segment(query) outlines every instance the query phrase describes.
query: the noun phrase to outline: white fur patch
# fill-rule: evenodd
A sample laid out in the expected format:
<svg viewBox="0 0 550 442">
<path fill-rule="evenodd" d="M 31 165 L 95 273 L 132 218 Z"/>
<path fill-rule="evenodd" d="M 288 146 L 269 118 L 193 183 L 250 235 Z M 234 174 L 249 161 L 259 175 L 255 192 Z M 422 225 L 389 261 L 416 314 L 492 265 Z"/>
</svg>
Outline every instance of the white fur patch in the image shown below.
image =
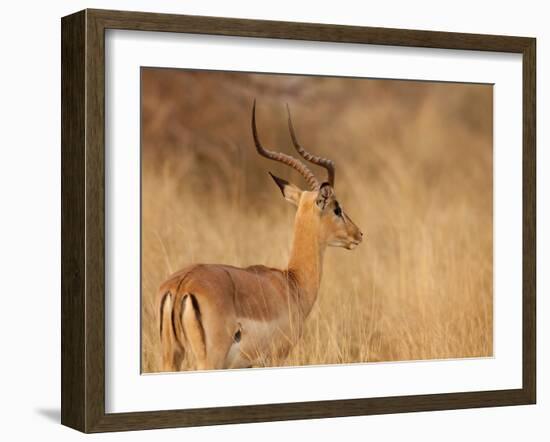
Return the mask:
<svg viewBox="0 0 550 442">
<path fill-rule="evenodd" d="M 268 358 L 272 355 L 290 347 L 294 344 L 299 336 L 299 330 L 297 326 L 291 328 L 287 318 L 266 322 L 254 320 L 242 320 L 242 335 L 240 351 L 251 360 L 260 362 L 266 358 Z"/>
</svg>

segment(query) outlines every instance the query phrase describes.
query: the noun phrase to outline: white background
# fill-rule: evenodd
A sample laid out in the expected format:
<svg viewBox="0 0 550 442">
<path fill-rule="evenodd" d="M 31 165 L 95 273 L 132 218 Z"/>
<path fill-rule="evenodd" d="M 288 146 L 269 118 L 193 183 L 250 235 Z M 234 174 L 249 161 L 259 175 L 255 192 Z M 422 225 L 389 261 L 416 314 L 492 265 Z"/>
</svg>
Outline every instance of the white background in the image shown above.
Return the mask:
<svg viewBox="0 0 550 442">
<path fill-rule="evenodd" d="M 522 169 L 521 152 L 522 130 L 522 68 L 520 55 L 421 49 L 268 40 L 121 31 L 108 31 L 106 46 L 106 184 L 109 191 L 106 195 L 106 386 L 106 412 L 121 412 L 322 400 L 521 388 L 522 248 Z M 307 73 L 383 78 L 429 79 L 439 81 L 465 81 L 494 84 L 494 246 L 494 314 L 495 358 L 335 366 L 223 371 L 169 375 L 140 376 L 140 267 L 140 169 L 139 165 L 140 127 L 140 66 L 178 67 L 248 71 Z"/>
<path fill-rule="evenodd" d="M 502 440 L 546 440 L 550 432 L 546 416 L 550 414 L 550 385 L 544 375 L 550 368 L 550 347 L 547 342 L 550 326 L 544 319 L 549 303 L 543 296 L 550 291 L 549 274 L 542 271 L 550 265 L 550 235 L 544 227 L 550 220 L 549 176 L 550 156 L 542 147 L 550 143 L 550 129 L 542 126 L 550 119 L 550 88 L 543 78 L 550 78 L 550 31 L 544 2 L 526 1 L 519 3 L 465 1 L 449 3 L 423 1 L 374 3 L 346 1 L 321 3 L 289 1 L 266 2 L 224 1 L 138 1 L 128 2 L 109 0 L 31 2 L 22 0 L 3 4 L 1 34 L 2 56 L 0 89 L 1 129 L 0 187 L 2 206 L 0 237 L 0 265 L 4 300 L 1 319 L 2 358 L 0 382 L 2 423 L 0 434 L 19 439 L 37 437 L 58 440 L 81 439 L 82 435 L 59 425 L 60 367 L 60 87 L 60 36 L 59 17 L 85 7 L 137 10 L 361 25 L 536 36 L 538 40 L 538 235 L 539 282 L 538 287 L 538 356 L 539 362 L 538 405 L 531 406 L 394 415 L 157 431 L 93 436 L 98 439 L 147 440 L 154 437 L 161 440 L 202 439 L 240 440 L 244 439 L 275 440 L 304 437 L 328 440 L 345 437 L 378 440 L 456 440 L 488 438 Z"/>
</svg>

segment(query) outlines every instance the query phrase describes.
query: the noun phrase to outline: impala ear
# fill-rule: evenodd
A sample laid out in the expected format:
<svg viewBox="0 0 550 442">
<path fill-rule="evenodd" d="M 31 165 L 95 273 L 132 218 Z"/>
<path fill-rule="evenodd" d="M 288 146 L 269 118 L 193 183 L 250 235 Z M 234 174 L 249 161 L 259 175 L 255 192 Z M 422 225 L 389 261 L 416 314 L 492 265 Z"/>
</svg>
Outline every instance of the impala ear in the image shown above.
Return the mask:
<svg viewBox="0 0 550 442">
<path fill-rule="evenodd" d="M 334 195 L 334 191 L 332 187 L 331 187 L 329 183 L 325 182 L 320 187 L 316 201 L 317 206 L 322 210 L 326 209 L 325 208 L 333 197 Z"/>
<path fill-rule="evenodd" d="M 274 175 L 269 172 L 270 175 L 273 179 L 281 191 L 285 199 L 296 206 L 298 206 L 302 192 L 303 191 L 293 184 L 289 183 L 289 182 Z"/>
</svg>

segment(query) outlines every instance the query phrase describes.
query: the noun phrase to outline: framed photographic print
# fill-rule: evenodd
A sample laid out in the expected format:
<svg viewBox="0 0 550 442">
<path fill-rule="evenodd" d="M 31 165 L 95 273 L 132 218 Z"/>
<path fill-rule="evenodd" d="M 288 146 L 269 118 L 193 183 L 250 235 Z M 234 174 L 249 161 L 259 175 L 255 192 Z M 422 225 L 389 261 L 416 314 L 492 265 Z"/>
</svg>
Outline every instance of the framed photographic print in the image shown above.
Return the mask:
<svg viewBox="0 0 550 442">
<path fill-rule="evenodd" d="M 528 404 L 536 403 L 535 295 L 535 40 L 530 38 L 113 11 L 87 10 L 62 18 L 62 423 L 85 432 L 95 432 Z"/>
</svg>

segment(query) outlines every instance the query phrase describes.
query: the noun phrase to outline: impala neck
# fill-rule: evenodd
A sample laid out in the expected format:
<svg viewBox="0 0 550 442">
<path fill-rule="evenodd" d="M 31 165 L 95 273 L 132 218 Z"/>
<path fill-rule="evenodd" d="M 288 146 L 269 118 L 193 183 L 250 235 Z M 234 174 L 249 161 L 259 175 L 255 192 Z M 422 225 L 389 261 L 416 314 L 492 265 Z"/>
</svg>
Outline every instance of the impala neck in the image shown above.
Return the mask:
<svg viewBox="0 0 550 442">
<path fill-rule="evenodd" d="M 320 240 L 320 220 L 317 218 L 313 219 L 305 214 L 299 209 L 296 215 L 294 233 L 288 267 L 288 271 L 292 273 L 295 277 L 299 287 L 299 291 L 298 296 L 302 306 L 302 309 L 306 316 L 309 314 L 317 298 L 321 280 L 323 259 L 324 253 L 326 246 Z"/>
</svg>

